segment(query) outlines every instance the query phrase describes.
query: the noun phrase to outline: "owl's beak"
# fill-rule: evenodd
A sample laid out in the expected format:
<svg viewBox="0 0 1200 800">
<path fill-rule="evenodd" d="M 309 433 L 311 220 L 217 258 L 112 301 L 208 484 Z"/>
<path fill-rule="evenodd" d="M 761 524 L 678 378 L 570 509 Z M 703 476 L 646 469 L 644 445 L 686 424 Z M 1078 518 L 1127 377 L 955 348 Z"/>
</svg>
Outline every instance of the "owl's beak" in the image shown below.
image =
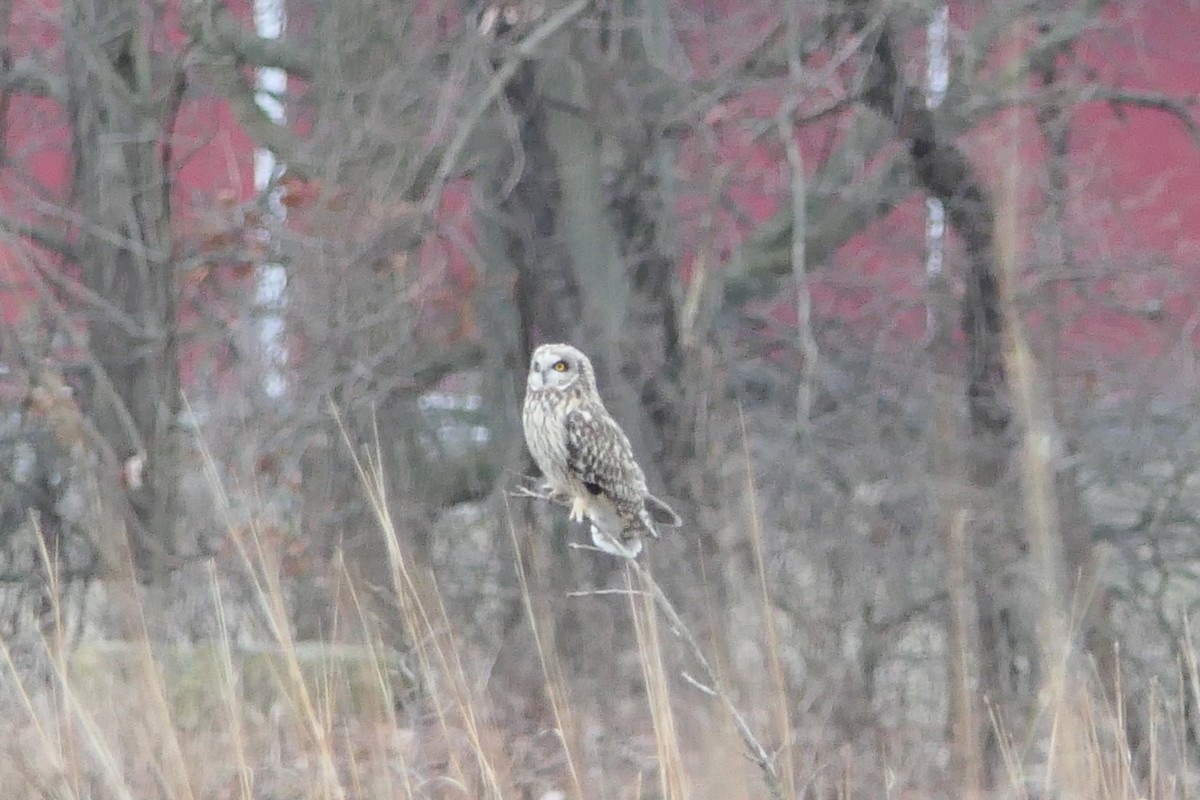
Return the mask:
<svg viewBox="0 0 1200 800">
<path fill-rule="evenodd" d="M 528 388 L 532 390 L 539 390 L 543 388 L 544 383 L 543 374 L 538 370 L 534 369 L 530 371 L 527 381 Z"/>
</svg>

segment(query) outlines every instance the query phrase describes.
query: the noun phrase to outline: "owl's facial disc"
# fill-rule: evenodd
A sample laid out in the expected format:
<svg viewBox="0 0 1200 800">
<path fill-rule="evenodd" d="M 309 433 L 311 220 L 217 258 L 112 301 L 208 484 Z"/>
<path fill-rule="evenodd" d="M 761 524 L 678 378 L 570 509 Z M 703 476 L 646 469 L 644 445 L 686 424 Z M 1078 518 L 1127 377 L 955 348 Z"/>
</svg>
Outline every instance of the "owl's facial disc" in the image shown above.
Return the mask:
<svg viewBox="0 0 1200 800">
<path fill-rule="evenodd" d="M 565 389 L 578 380 L 580 368 L 578 361 L 569 349 L 557 346 L 542 346 L 534 353 L 527 382 L 528 388 L 535 391 L 546 388 Z"/>
</svg>

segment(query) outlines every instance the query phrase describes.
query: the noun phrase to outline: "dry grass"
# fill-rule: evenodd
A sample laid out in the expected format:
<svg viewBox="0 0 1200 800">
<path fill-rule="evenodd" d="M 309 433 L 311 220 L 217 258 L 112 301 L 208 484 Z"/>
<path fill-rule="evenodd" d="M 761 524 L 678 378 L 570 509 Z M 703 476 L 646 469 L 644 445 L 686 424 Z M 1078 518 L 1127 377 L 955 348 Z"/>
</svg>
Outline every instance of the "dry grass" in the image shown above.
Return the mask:
<svg viewBox="0 0 1200 800">
<path fill-rule="evenodd" d="M 502 718 L 460 633 L 466 627 L 447 610 L 433 575 L 414 567 L 388 514 L 381 477 L 370 459 L 358 466 L 386 544 L 394 597 L 410 643 L 407 653 L 392 652 L 348 571 L 335 564 L 336 594 L 350 599 L 326 642 L 298 642 L 293 634 L 279 556 L 254 526 L 231 527 L 230 536 L 269 640 L 254 649 L 235 642 L 225 625 L 226 599 L 215 567 L 209 573 L 217 636 L 202 647 L 182 648 L 153 639 L 142 622 L 146 604 L 136 588 L 129 589 L 127 638 L 119 643 L 86 642 L 73 650 L 64 643 L 61 607 L 56 609 L 57 623 L 43 640 L 41 678 L 3 645 L 4 695 L 1 711 L 0 783 L 13 798 L 288 798 L 293 800 L 359 798 L 746 798 L 957 797 L 954 777 L 922 786 L 903 771 L 904 753 L 864 754 L 813 735 L 823 721 L 793 718 L 796 701 L 781 675 L 761 556 L 758 560 L 768 671 L 731 681 L 713 644 L 693 635 L 645 566 L 629 563 L 623 589 L 602 599 L 627 607 L 641 667 L 641 688 L 634 698 L 573 698 L 570 681 L 547 635 L 546 605 L 533 596 L 519 558 L 517 573 L 536 648 L 527 657 L 542 674 L 542 701 L 549 710 L 543 726 L 531 732 Z M 1123 705 L 1098 700 L 1086 675 L 1064 670 L 1044 697 L 1036 736 L 1024 742 L 1005 736 L 1005 773 L 994 797 L 1074 797 L 1106 800 L 1188 797 L 1184 776 L 1168 773 L 1155 756 L 1163 744 L 1182 750 L 1187 728 L 1179 692 L 1200 693 L 1195 660 L 1186 664 L 1187 686 L 1164 688 L 1152 704 L 1160 711 L 1139 764 L 1121 736 Z M 635 711 L 599 717 L 593 711 L 606 704 Z M 509 519 L 514 551 L 521 533 Z M 758 547 L 757 520 L 749 520 Z"/>
</svg>

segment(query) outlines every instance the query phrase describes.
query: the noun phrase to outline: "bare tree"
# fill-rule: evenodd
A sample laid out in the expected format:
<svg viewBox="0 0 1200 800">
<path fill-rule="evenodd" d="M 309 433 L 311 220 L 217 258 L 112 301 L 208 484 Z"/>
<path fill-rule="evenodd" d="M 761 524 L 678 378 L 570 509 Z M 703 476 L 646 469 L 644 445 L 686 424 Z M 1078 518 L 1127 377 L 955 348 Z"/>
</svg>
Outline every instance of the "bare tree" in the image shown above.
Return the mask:
<svg viewBox="0 0 1200 800">
<path fill-rule="evenodd" d="M 23 350 L 34 376 L 43 369 L 68 374 L 84 417 L 88 451 L 98 459 L 97 475 L 107 504 L 130 531 L 136 568 L 144 575 L 160 575 L 178 562 L 176 485 L 180 474 L 177 423 L 180 407 L 180 262 L 201 249 L 185 246 L 175 227 L 173 181 L 180 164 L 173 129 L 186 93 L 183 52 L 162 49 L 157 41 L 165 26 L 162 8 L 105 1 L 66 3 L 51 24 L 58 33 L 59 60 L 31 52 L 6 68 L 6 108 L 46 115 L 48 126 L 62 125 L 63 148 L 51 152 L 69 176 L 69 186 L 41 183 L 31 165 L 8 155 L 29 190 L 7 218 L 8 229 L 25 241 L 17 285 L 33 292 L 41 317 L 32 323 L 54 351 Z M 121 538 L 121 530 L 107 530 L 100 538 Z M 41 362 L 52 356 L 59 364 Z"/>
<path fill-rule="evenodd" d="M 171 229 L 172 122 L 188 81 L 226 99 L 246 130 L 285 165 L 269 192 L 283 211 L 258 225 L 259 241 L 287 275 L 288 336 L 296 354 L 284 397 L 253 396 L 253 437 L 233 433 L 223 452 L 276 456 L 299 476 L 296 536 L 328 555 L 340 548 L 372 585 L 383 585 L 381 547 L 353 460 L 367 453 L 384 479 L 381 493 L 405 543 L 447 592 L 490 615 L 479 627 L 505 658 L 528 663 L 519 635 L 528 609 L 516 602 L 502 492 L 527 465 L 516 424 L 527 354 L 541 340 L 574 340 L 595 358 L 607 396 L 655 483 L 686 511 L 688 534 L 656 543 L 647 556 L 686 617 L 710 619 L 739 666 L 771 661 L 793 719 L 822 718 L 806 735 L 835 737 L 868 754 L 887 752 L 896 728 L 917 729 L 931 750 L 947 727 L 955 745 L 955 780 L 969 794 L 996 780 L 1001 746 L 989 713 L 1015 728 L 1031 718 L 1052 666 L 1043 622 L 1084 601 L 1082 636 L 1113 690 L 1116 588 L 1090 593 L 1101 578 L 1085 494 L 1095 444 L 1070 392 L 1056 332 L 1029 324 L 1037 309 L 1056 309 L 1054 270 L 1082 271 L 1071 216 L 1070 125 L 1075 105 L 1095 100 L 1158 109 L 1194 127 L 1188 108 L 1156 95 L 1116 90 L 1073 62 L 1078 44 L 1102 24 L 1106 3 L 997 5 L 954 31 L 945 101 L 926 102 L 923 36 L 940 3 L 895 4 L 858 0 L 723 15 L 658 1 L 459 5 L 385 2 L 290 3 L 291 26 L 279 40 L 260 37 L 218 0 L 189 4 L 187 69 L 145 42 L 133 4 L 68 5 L 74 48 L 64 89 L 78 167 L 64 224 L 21 227 L 20 234 L 78 267 L 91 356 L 85 407 L 117 465 L 131 453 L 159 466 L 176 461 L 170 423 L 178 413 L 179 244 Z M 553 643 L 582 674 L 625 645 L 618 610 L 599 595 L 558 602 L 565 590 L 612 580 L 619 565 L 573 551 L 562 516 L 514 506 L 538 615 L 557 624 Z M 919 264 L 927 246 L 918 213 L 927 199 L 944 209 L 950 230 L 944 268 L 912 302 L 930 323 L 923 347 L 892 318 L 855 324 L 821 308 L 812 288 L 853 257 L 873 225 L 890 224 L 889 257 Z M 997 179 L 1005 160 L 978 144 L 1006 113 L 1031 111 L 1049 157 L 1028 167 L 1045 198 L 1038 256 L 1044 284 L 1013 245 L 1013 192 Z M 171 516 L 170 468 L 129 494 L 147 531 Z M 288 122 L 263 115 L 247 67 L 285 69 Z M 1154 512 L 1107 536 L 1124 544 L 1187 516 L 1166 488 Z M 855 289 L 883 317 L 910 312 L 880 282 Z M 769 195 L 779 214 L 763 223 L 738 200 L 749 190 Z M 933 688 L 908 719 L 898 699 L 918 683 Z M 777 654 L 750 645 L 754 633 L 780 627 Z M 1063 432 L 1063 449 L 1033 460 L 1034 443 Z M 96 43 L 82 31 L 100 19 L 122 33 Z M 479 524 L 460 523 L 462 509 L 482 509 Z M 1152 593 L 1129 589 L 1147 615 Z M 734 672 L 753 691 L 755 668 Z"/>
<path fill-rule="evenodd" d="M 130 458 L 145 459 L 144 482 L 129 493 L 143 535 L 135 539 L 149 556 L 138 561 L 161 572 L 176 549 L 173 532 L 176 524 L 175 487 L 179 472 L 175 426 L 180 406 L 178 339 L 178 282 L 171 228 L 171 140 L 173 124 L 185 87 L 181 64 L 157 54 L 152 39 L 155 23 L 138 3 L 81 0 L 64 5 L 64 43 L 67 56 L 67 106 L 73 141 L 73 199 L 80 226 L 75 244 L 82 285 L 107 307 L 90 311 L 87 318 L 89 350 L 95 361 L 83 402 L 101 435 L 121 463 Z M 95 35 L 97 29 L 110 32 L 104 40 Z"/>
</svg>

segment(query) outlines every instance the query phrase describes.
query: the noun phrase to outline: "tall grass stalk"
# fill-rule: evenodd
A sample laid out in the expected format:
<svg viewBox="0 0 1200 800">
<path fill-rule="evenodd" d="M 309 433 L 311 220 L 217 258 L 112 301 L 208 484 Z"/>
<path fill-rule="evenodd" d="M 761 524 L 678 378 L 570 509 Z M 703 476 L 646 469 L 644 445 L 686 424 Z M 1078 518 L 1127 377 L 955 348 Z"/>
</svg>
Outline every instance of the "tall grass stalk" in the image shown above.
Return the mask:
<svg viewBox="0 0 1200 800">
<path fill-rule="evenodd" d="M 387 547 L 395 616 L 378 621 L 365 585 L 335 556 L 328 585 L 339 601 L 330 630 L 317 643 L 297 642 L 279 553 L 263 522 L 235 525 L 227 496 L 210 462 L 219 512 L 227 515 L 232 566 L 250 590 L 238 609 L 218 560 L 207 565 L 214 640 L 188 652 L 182 670 L 178 649 L 152 634 L 154 616 L 147 595 L 129 579 L 111 583 L 109 599 L 122 614 L 119 637 L 101 650 L 72 651 L 54 554 L 42 547 L 49 603 L 40 644 L 47 675 L 32 674 L 10 640 L 0 640 L 3 723 L 13 744 L 0 746 L 0 784 L 12 798 L 196 800 L 201 797 L 335 799 L 552 798 L 558 790 L 580 800 L 794 798 L 801 779 L 808 781 L 799 796 L 919 798 L 956 796 L 950 788 L 909 784 L 833 735 L 830 721 L 783 714 L 739 694 L 710 638 L 698 639 L 644 562 L 624 560 L 624 587 L 583 593 L 623 598 L 636 643 L 644 705 L 614 703 L 638 716 L 603 721 L 621 727 L 616 748 L 650 756 L 655 767 L 619 776 L 582 732 L 592 724 L 556 651 L 550 600 L 529 573 L 519 529 L 507 514 L 521 601 L 534 635 L 528 662 L 539 667 L 557 741 L 532 757 L 515 743 L 523 735 L 498 714 L 478 680 L 479 666 L 468 656 L 467 629 L 432 573 L 412 560 L 390 516 L 377 446 L 357 463 Z M 996 797 L 1084 797 L 1099 800 L 1173 800 L 1191 797 L 1184 758 L 1194 732 L 1183 698 L 1200 704 L 1200 674 L 1189 627 L 1185 621 L 1177 684 L 1150 687 L 1148 727 L 1140 745 L 1126 740 L 1126 677 L 1119 676 L 1113 696 L 1097 692 L 1077 661 L 1060 658 L 1058 679 L 1048 677 L 1037 717 L 1015 738 L 999 715 L 992 716 L 1004 762 Z M 772 624 L 761 527 L 748 518 L 763 624 L 760 646 L 770 660 L 763 682 L 770 704 L 794 706 L 779 657 L 786 644 Z M 335 654 L 339 637 L 361 639 L 372 706 L 343 703 Z M 254 610 L 270 653 L 267 687 L 253 681 L 242 635 L 228 621 Z M 383 629 L 388 622 L 401 623 L 411 667 L 397 691 Z M 697 696 L 720 721 L 696 733 Z M 632 747 L 626 728 L 652 737 L 644 748 Z M 795 771 L 800 752 L 815 766 L 810 775 Z M 181 690 L 199 680 L 200 705 Z M 762 719 L 775 751 L 755 726 Z"/>
<path fill-rule="evenodd" d="M 634 589 L 631 571 L 626 569 L 624 575 L 643 677 L 655 739 L 659 771 L 660 791 L 664 800 L 684 800 L 690 796 L 687 772 L 682 759 L 673 710 L 669 679 L 663 660 L 655 607 L 652 594 Z"/>
<path fill-rule="evenodd" d="M 467 677 L 457 656 L 457 648 L 434 582 L 430 576 L 430 592 L 438 605 L 439 619 L 433 617 L 409 561 L 405 556 L 389 507 L 380 441 L 376 427 L 372 450 L 365 450 L 366 461 L 350 439 L 335 407 L 334 413 L 385 541 L 393 584 L 405 622 L 415 634 L 414 643 L 423 675 L 432 679 L 428 690 L 437 694 L 445 693 L 449 708 L 455 712 L 455 720 L 462 724 L 469 738 L 477 769 L 483 780 L 483 792 L 486 797 L 500 798 L 504 796 L 497 768 L 483 740 L 480 716 L 476 712 Z M 456 752 L 451 755 L 455 781 L 462 786 L 469 786 L 468 773 Z M 443 703 L 435 701 L 434 706 L 443 735 L 450 739 L 451 721 Z"/>
<path fill-rule="evenodd" d="M 506 526 L 511 540 L 522 602 L 532 630 L 536 651 L 547 695 L 556 726 L 555 731 L 563 749 L 574 795 L 581 800 L 587 796 L 581 779 L 575 743 L 576 727 L 571 710 L 569 698 L 556 655 L 545 643 L 542 626 L 542 615 L 537 612 L 530 587 L 507 495 L 505 495 Z"/>
</svg>

